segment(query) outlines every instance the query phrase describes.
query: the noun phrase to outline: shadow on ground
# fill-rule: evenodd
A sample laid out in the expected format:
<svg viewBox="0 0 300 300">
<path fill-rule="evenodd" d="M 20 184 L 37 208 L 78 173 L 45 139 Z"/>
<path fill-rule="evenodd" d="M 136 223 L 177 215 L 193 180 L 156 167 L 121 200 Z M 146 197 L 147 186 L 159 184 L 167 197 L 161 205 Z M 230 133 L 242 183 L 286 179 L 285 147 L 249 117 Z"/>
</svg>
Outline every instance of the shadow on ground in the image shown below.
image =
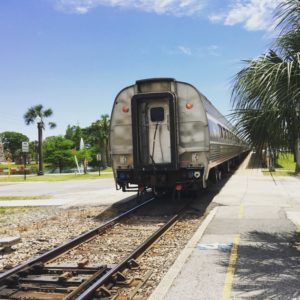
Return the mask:
<svg viewBox="0 0 300 300">
<path fill-rule="evenodd" d="M 252 152 L 250 157 L 250 159 L 247 166 L 246 165 L 246 169 L 258 169 L 262 168 L 262 164 L 261 159 L 257 153 Z"/>
<path fill-rule="evenodd" d="M 247 242 L 238 246 L 238 258 L 236 266 L 235 276 L 232 295 L 234 299 L 300 299 L 300 290 L 299 286 L 300 278 L 300 252 L 295 249 L 292 244 L 295 237 L 293 233 L 279 234 L 274 234 L 261 231 L 253 231 L 242 238 Z M 225 269 L 228 265 L 228 260 L 221 263 Z"/>
</svg>

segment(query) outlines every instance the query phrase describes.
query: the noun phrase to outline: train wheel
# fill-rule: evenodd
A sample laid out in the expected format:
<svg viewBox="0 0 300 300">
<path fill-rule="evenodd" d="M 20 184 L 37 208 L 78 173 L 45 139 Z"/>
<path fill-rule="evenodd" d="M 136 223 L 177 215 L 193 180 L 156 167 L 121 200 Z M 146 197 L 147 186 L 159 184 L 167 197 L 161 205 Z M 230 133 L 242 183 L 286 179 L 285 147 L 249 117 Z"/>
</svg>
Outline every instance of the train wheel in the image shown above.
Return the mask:
<svg viewBox="0 0 300 300">
<path fill-rule="evenodd" d="M 226 173 L 230 173 L 231 169 L 231 162 L 229 161 L 228 160 L 225 164 L 224 169 Z"/>
<path fill-rule="evenodd" d="M 172 201 L 181 201 L 181 197 L 182 191 L 180 190 L 176 190 L 176 189 L 175 187 L 172 191 L 171 196 Z"/>
<path fill-rule="evenodd" d="M 215 183 L 219 182 L 222 178 L 222 173 L 220 169 L 216 167 L 212 169 L 211 168 L 209 175 L 210 182 L 211 180 L 214 184 Z"/>
<path fill-rule="evenodd" d="M 218 181 L 221 181 L 222 179 L 222 170 L 220 169 L 218 169 Z"/>
</svg>

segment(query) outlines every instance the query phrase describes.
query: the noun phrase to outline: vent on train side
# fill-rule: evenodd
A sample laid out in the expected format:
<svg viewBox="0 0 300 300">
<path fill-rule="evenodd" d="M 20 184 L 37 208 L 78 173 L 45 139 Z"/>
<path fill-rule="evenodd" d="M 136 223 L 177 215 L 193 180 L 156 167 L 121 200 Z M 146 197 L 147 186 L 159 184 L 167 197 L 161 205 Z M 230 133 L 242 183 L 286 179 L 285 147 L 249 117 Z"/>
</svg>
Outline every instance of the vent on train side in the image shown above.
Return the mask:
<svg viewBox="0 0 300 300">
<path fill-rule="evenodd" d="M 171 78 L 154 78 L 152 79 L 148 79 L 140 80 L 136 81 L 137 89 L 138 93 L 161 92 L 171 92 L 172 88 L 172 83 L 175 82 L 175 79 Z"/>
</svg>

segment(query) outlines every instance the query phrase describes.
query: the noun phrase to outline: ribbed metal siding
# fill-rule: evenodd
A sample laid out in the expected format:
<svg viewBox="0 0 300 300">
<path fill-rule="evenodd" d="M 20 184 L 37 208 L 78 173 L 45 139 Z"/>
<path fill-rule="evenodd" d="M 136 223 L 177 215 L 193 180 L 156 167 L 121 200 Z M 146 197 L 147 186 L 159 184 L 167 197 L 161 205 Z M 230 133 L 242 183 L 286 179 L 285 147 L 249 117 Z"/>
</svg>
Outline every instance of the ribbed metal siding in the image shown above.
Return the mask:
<svg viewBox="0 0 300 300">
<path fill-rule="evenodd" d="M 232 145 L 220 143 L 210 143 L 209 162 L 210 165 L 213 166 L 220 164 L 234 157 L 239 155 L 242 151 L 241 146 L 237 145 Z"/>
</svg>

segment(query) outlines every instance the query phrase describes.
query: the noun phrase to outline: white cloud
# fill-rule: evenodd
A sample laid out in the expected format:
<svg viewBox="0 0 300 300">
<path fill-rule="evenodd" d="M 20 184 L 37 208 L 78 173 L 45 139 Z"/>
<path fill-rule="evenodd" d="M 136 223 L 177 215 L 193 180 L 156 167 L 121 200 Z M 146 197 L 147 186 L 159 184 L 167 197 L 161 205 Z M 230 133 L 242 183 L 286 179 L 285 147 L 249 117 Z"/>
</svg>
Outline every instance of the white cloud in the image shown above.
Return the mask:
<svg viewBox="0 0 300 300">
<path fill-rule="evenodd" d="M 210 21 L 215 23 L 220 22 L 230 26 L 238 24 L 243 24 L 244 28 L 250 31 L 261 30 L 272 31 L 275 27 L 273 16 L 274 16 L 274 11 L 280 2 L 284 0 L 234 0 L 234 1 L 229 10 L 218 14 L 213 14 L 209 16 Z"/>
<path fill-rule="evenodd" d="M 76 6 L 76 8 L 75 9 L 78 14 L 83 14 L 87 13 L 89 9 L 87 7 L 81 6 Z"/>
<path fill-rule="evenodd" d="M 178 50 L 182 53 L 189 56 L 192 55 L 192 52 L 190 48 L 183 46 L 178 46 Z"/>
<path fill-rule="evenodd" d="M 177 16 L 188 16 L 195 15 L 199 14 L 204 7 L 207 0 L 55 0 L 56 8 L 62 11 L 71 13 L 84 14 L 90 11 L 90 10 L 99 6 L 103 6 L 118 7 L 132 9 L 137 9 L 142 11 L 155 13 L 158 14 L 169 14 Z"/>
<path fill-rule="evenodd" d="M 64 12 L 70 13 L 85 14 L 94 9 L 100 6 L 115 7 L 127 9 L 134 9 L 146 12 L 159 14 L 160 15 L 164 14 L 178 16 L 200 16 L 204 9 L 212 5 L 209 0 L 53 0 L 57 9 Z M 229 26 L 240 24 L 247 30 L 251 31 L 260 30 L 264 30 L 270 32 L 274 30 L 275 26 L 273 17 L 275 8 L 277 7 L 279 3 L 286 0 L 222 0 L 222 11 L 218 13 L 213 13 L 208 16 L 209 20 L 214 23 L 222 23 Z M 225 6 L 228 1 L 231 3 L 227 9 Z"/>
<path fill-rule="evenodd" d="M 190 47 L 182 45 L 177 45 L 176 47 L 172 48 L 162 47 L 162 52 L 167 55 L 173 56 L 182 55 L 189 56 L 197 58 L 217 57 L 223 56 L 222 55 L 221 49 L 220 47 L 216 45 L 212 45 L 195 47 Z"/>
<path fill-rule="evenodd" d="M 220 49 L 220 47 L 216 45 L 211 45 L 207 47 L 207 49 L 208 53 L 212 56 L 221 56 Z"/>
</svg>

